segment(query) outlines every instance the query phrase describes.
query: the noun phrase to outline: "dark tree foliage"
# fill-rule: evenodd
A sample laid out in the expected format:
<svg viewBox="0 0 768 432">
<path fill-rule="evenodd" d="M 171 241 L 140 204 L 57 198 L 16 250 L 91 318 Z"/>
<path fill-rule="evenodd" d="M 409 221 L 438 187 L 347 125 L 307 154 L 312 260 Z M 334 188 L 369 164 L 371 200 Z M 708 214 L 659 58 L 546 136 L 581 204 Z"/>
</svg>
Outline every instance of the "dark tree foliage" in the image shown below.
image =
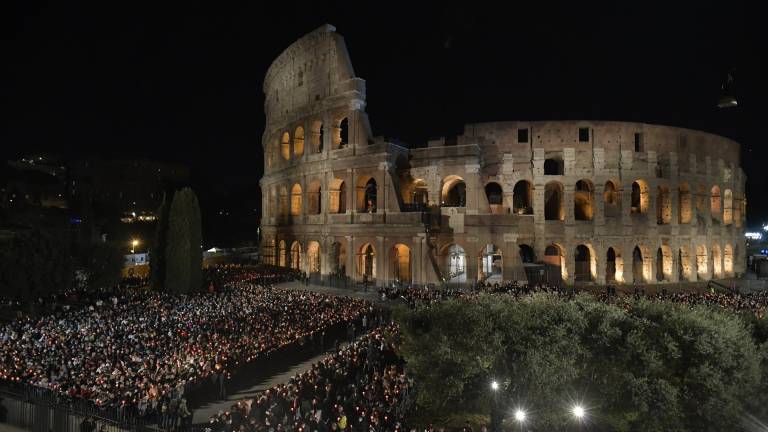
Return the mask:
<svg viewBox="0 0 768 432">
<path fill-rule="evenodd" d="M 164 290 L 175 293 L 187 293 L 200 291 L 202 282 L 202 254 L 201 245 L 202 241 L 200 209 L 196 195 L 190 188 L 185 188 L 175 192 L 169 208 L 164 238 L 160 243 L 164 243 L 163 260 L 164 274 L 162 278 Z"/>
<path fill-rule="evenodd" d="M 53 231 L 34 229 L 16 233 L 12 238 L 5 241 L 0 249 L 0 284 L 3 296 L 27 302 L 39 296 L 45 296 L 69 288 L 73 278 L 73 262 L 70 251 L 69 243 L 62 233 Z"/>
<path fill-rule="evenodd" d="M 88 289 L 112 288 L 120 281 L 124 258 L 123 251 L 116 243 L 97 241 L 78 245 L 77 263 L 88 272 Z"/>
<path fill-rule="evenodd" d="M 499 393 L 505 412 L 524 405 L 531 413 L 529 426 L 533 430 L 558 430 L 574 425 L 568 408 L 577 402 L 585 406 L 594 430 L 631 431 L 712 431 L 733 430 L 745 413 L 762 415 L 768 400 L 764 392 L 768 368 L 766 364 L 765 322 L 718 309 L 703 307 L 690 308 L 681 304 L 638 301 L 628 310 L 595 301 L 585 296 L 571 302 L 547 295 L 537 295 L 519 300 L 510 297 L 484 296 L 477 301 L 447 301 L 430 308 L 397 313 L 404 335 L 403 352 L 410 372 L 419 384 L 418 400 L 423 410 L 434 413 L 457 412 L 488 414 L 492 396 L 489 384 L 494 379 L 502 383 Z"/>
<path fill-rule="evenodd" d="M 164 193 L 161 205 L 158 209 L 157 214 L 158 218 L 152 243 L 149 251 L 150 257 L 150 287 L 155 290 L 163 290 L 163 286 L 165 279 L 165 252 L 168 222 L 168 216 L 170 205 L 167 198 L 168 194 Z"/>
</svg>

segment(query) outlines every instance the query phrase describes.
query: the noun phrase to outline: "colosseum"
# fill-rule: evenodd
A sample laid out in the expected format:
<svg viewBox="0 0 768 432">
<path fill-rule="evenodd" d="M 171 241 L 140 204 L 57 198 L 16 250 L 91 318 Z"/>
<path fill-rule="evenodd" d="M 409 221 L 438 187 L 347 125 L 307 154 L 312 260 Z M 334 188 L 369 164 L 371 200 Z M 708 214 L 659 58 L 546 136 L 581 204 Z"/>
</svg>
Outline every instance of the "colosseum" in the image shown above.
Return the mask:
<svg viewBox="0 0 768 432">
<path fill-rule="evenodd" d="M 264 263 L 300 269 L 322 284 L 340 280 L 386 284 L 396 282 L 419 285 L 498 283 L 515 279 L 571 284 L 646 284 L 692 282 L 737 276 L 744 271 L 745 175 L 739 165 L 739 144 L 726 138 L 694 130 L 639 123 L 596 121 L 516 121 L 470 124 L 454 139 L 441 138 L 412 148 L 374 136 L 366 110 L 366 81 L 356 76 L 343 38 L 326 24 L 291 44 L 269 67 L 264 83 L 266 126 L 263 136 L 265 173 L 260 183 L 263 193 L 262 216 L 262 253 Z"/>
</svg>

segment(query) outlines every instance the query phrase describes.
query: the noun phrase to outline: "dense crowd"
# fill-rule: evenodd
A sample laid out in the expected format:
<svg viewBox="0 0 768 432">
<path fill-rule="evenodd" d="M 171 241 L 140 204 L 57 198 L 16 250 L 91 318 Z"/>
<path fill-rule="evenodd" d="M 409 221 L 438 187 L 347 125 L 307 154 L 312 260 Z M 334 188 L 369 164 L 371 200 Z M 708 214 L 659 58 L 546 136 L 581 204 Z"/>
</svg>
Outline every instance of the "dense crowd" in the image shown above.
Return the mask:
<svg viewBox="0 0 768 432">
<path fill-rule="evenodd" d="M 310 292 L 272 289 L 268 284 L 283 277 L 246 268 L 222 269 L 225 289 L 203 294 L 174 296 L 155 292 L 113 295 L 105 300 L 99 297 L 94 303 L 48 316 L 19 319 L 0 328 L 0 380 L 26 383 L 77 399 L 87 399 L 102 407 L 117 407 L 128 414 L 139 417 L 162 412 L 183 399 L 185 386 L 209 377 L 218 379 L 240 364 L 344 322 L 355 320 L 372 307 L 367 302 L 345 297 L 336 297 Z"/>
<path fill-rule="evenodd" d="M 258 394 L 254 398 L 237 402 L 229 411 L 213 416 L 205 430 L 212 432 L 254 432 L 259 431 L 316 432 L 343 431 L 375 432 L 407 431 L 404 416 L 412 406 L 413 382 L 404 374 L 402 358 L 397 355 L 398 328 L 391 324 L 376 329 L 366 334 L 353 343 L 315 364 L 308 370 L 295 376 L 287 383 L 275 386 Z"/>
</svg>

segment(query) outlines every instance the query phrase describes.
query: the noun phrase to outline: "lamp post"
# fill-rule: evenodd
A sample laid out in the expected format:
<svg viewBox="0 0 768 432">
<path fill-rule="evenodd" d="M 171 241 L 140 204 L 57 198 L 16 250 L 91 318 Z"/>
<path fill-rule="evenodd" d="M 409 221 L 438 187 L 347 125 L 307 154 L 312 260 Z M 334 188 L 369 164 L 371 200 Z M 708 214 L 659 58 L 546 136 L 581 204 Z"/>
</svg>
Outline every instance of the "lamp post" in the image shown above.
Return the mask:
<svg viewBox="0 0 768 432">
<path fill-rule="evenodd" d="M 584 408 L 580 405 L 575 405 L 571 410 L 571 412 L 578 424 L 578 428 L 580 431 L 583 430 L 583 425 L 586 414 L 586 412 Z"/>
<path fill-rule="evenodd" d="M 516 421 L 518 422 L 520 429 L 521 432 L 523 431 L 523 426 L 526 420 L 527 416 L 525 411 L 521 409 L 517 409 L 515 412 L 514 416 Z"/>
<path fill-rule="evenodd" d="M 498 409 L 498 391 L 500 387 L 499 383 L 495 380 L 493 380 L 490 385 L 491 389 L 493 393 L 493 398 L 490 415 L 491 419 L 491 432 L 499 432 Z"/>
</svg>

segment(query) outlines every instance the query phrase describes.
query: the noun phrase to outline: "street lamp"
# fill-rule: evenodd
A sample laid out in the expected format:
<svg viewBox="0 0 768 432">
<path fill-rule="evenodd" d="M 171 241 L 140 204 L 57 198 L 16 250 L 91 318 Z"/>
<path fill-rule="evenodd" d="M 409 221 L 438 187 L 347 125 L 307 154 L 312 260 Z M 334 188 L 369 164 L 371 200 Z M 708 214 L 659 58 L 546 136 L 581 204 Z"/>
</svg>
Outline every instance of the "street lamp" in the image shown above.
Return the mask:
<svg viewBox="0 0 768 432">
<path fill-rule="evenodd" d="M 582 426 L 584 422 L 584 419 L 586 415 L 585 409 L 580 405 L 575 405 L 571 410 L 572 413 L 579 425 L 579 430 L 582 430 Z"/>
<path fill-rule="evenodd" d="M 517 409 L 514 414 L 514 418 L 518 423 L 520 427 L 520 431 L 522 432 L 523 430 L 523 426 L 526 420 L 526 412 L 522 409 Z"/>
<path fill-rule="evenodd" d="M 131 252 L 132 254 L 135 253 L 135 248 L 138 246 L 139 242 L 137 239 L 133 239 L 131 243 L 132 249 L 131 247 Z"/>
<path fill-rule="evenodd" d="M 489 384 L 493 392 L 493 399 L 491 409 L 491 432 L 499 432 L 500 427 L 500 422 L 498 418 L 499 417 L 498 413 L 499 409 L 498 404 L 498 392 L 500 385 L 495 379 Z"/>
<path fill-rule="evenodd" d="M 491 389 L 495 391 L 497 391 L 499 389 L 499 385 L 497 381 L 495 381 L 495 380 L 491 382 Z"/>
</svg>

